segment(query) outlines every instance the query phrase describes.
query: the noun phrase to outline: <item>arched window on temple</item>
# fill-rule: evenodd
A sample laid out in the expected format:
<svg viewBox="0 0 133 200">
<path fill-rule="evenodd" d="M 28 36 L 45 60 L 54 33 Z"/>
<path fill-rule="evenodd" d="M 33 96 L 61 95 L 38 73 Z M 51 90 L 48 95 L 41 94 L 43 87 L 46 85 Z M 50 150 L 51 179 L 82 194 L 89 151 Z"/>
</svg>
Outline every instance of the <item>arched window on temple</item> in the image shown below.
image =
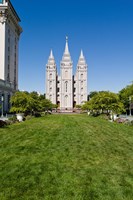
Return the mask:
<svg viewBox="0 0 133 200">
<path fill-rule="evenodd" d="M 68 103 L 68 95 L 66 95 L 65 98 L 65 107 L 67 107 Z"/>
<path fill-rule="evenodd" d="M 81 79 L 83 79 L 83 74 L 81 74 Z"/>
<path fill-rule="evenodd" d="M 49 78 L 52 79 L 52 73 L 50 73 Z"/>
<path fill-rule="evenodd" d="M 68 78 L 68 71 L 65 71 L 65 78 Z"/>
<path fill-rule="evenodd" d="M 69 91 L 68 90 L 68 82 L 66 80 L 65 85 L 65 92 Z"/>
</svg>

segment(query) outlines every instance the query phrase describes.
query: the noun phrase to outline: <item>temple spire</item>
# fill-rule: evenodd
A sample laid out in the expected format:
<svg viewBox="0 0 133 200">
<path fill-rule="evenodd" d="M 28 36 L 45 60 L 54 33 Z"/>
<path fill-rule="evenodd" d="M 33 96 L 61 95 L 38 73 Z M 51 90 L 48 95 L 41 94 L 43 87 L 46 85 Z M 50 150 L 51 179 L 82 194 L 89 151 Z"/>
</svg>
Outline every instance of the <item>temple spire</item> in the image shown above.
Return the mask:
<svg viewBox="0 0 133 200">
<path fill-rule="evenodd" d="M 54 59 L 53 53 L 52 49 L 51 49 L 49 58 Z"/>
<path fill-rule="evenodd" d="M 69 54 L 68 41 L 68 36 L 66 36 L 66 43 L 65 50 L 65 54 Z"/>
<path fill-rule="evenodd" d="M 81 48 L 80 58 L 82 58 L 83 60 L 84 57 L 82 49 Z"/>
<path fill-rule="evenodd" d="M 55 66 L 56 68 L 56 65 L 53 53 L 52 49 L 51 48 L 50 55 L 49 56 L 47 65 L 50 66 L 48 65 L 52 66 Z"/>
<path fill-rule="evenodd" d="M 62 58 L 61 65 L 62 66 L 64 66 L 64 62 L 66 67 L 67 66 L 72 66 L 72 62 L 69 50 L 68 45 L 68 38 L 66 35 L 66 41 L 64 53 Z"/>
<path fill-rule="evenodd" d="M 87 66 L 85 58 L 83 54 L 82 48 L 81 51 L 78 62 L 78 66 Z"/>
</svg>

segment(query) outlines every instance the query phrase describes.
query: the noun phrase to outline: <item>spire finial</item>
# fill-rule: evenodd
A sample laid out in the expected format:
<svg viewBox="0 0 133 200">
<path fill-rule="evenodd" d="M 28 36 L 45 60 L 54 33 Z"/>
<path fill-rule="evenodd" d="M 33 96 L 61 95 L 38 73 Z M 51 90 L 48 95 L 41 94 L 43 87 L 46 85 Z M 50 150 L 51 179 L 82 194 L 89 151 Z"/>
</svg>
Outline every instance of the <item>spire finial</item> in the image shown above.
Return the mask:
<svg viewBox="0 0 133 200">
<path fill-rule="evenodd" d="M 66 36 L 66 42 L 68 42 L 68 36 Z"/>
<path fill-rule="evenodd" d="M 80 58 L 84 58 L 83 54 L 83 50 L 81 48 L 81 51 Z"/>
<path fill-rule="evenodd" d="M 66 43 L 65 50 L 65 54 L 68 54 L 69 53 L 68 44 L 68 36 L 66 36 Z"/>
<path fill-rule="evenodd" d="M 53 59 L 54 58 L 52 49 L 51 48 L 50 54 L 50 58 Z"/>
</svg>

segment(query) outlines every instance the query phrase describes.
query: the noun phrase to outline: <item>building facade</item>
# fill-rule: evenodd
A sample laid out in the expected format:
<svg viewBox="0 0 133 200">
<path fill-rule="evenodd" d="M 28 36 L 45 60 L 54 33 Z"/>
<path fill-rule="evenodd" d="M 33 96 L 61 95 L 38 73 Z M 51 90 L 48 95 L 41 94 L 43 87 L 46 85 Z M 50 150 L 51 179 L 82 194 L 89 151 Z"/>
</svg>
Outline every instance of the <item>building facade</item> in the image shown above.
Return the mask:
<svg viewBox="0 0 133 200">
<path fill-rule="evenodd" d="M 76 73 L 77 74 L 73 75 L 73 64 L 69 50 L 68 45 L 68 39 L 66 36 L 66 41 L 65 50 L 62 59 L 60 63 L 60 76 L 58 75 L 56 63 L 53 54 L 52 50 L 51 50 L 47 65 L 46 66 L 46 98 L 50 100 L 53 104 L 57 104 L 59 109 L 62 111 L 72 111 L 75 106 L 78 105 L 82 105 L 86 100 L 87 102 L 87 66 L 85 58 L 81 49 L 81 51 L 79 59 L 77 66 Z"/>
<path fill-rule="evenodd" d="M 0 0 L 0 104 L 2 103 L 1 101 L 3 101 L 4 107 L 4 112 L 8 112 L 10 107 L 10 98 L 13 93 L 17 90 L 18 90 L 18 54 L 19 38 L 22 31 L 22 29 L 19 24 L 20 20 L 20 19 L 13 6 L 10 1 L 11 0 Z"/>
</svg>

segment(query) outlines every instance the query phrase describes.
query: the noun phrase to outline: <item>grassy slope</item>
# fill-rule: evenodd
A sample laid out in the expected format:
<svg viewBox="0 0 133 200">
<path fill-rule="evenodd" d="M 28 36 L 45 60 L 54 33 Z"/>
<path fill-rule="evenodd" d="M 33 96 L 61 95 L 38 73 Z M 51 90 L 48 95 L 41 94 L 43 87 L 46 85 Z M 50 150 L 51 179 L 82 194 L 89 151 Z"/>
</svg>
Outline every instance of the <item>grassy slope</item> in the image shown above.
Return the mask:
<svg viewBox="0 0 133 200">
<path fill-rule="evenodd" d="M 132 200 L 133 196 L 133 128 L 123 125 L 115 124 L 96 118 L 92 118 L 82 115 L 54 115 L 52 116 L 47 116 L 43 118 L 33 119 L 20 124 L 16 124 L 0 130 L 0 199 L 3 200 L 7 199 L 16 200 L 42 200 L 93 200 L 97 199 L 102 200 Z"/>
</svg>

